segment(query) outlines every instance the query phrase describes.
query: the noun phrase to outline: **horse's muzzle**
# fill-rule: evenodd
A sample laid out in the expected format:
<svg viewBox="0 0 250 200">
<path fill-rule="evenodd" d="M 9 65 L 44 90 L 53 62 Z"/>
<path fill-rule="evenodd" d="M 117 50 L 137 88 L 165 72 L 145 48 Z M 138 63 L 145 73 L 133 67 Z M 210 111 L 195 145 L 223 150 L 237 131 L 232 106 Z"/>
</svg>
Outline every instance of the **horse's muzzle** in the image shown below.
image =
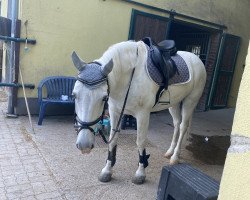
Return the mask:
<svg viewBox="0 0 250 200">
<path fill-rule="evenodd" d="M 94 145 L 91 146 L 91 148 L 81 148 L 77 143 L 76 146 L 82 153 L 83 154 L 87 154 L 91 152 L 91 151 L 94 147 Z"/>
<path fill-rule="evenodd" d="M 81 150 L 81 153 L 84 154 L 89 154 L 90 153 L 92 148 L 87 149 Z"/>
<path fill-rule="evenodd" d="M 83 153 L 90 153 L 91 149 L 95 148 L 94 147 L 94 138 L 93 134 L 89 131 L 84 130 L 80 132 L 79 132 L 76 143 L 76 147 Z"/>
</svg>

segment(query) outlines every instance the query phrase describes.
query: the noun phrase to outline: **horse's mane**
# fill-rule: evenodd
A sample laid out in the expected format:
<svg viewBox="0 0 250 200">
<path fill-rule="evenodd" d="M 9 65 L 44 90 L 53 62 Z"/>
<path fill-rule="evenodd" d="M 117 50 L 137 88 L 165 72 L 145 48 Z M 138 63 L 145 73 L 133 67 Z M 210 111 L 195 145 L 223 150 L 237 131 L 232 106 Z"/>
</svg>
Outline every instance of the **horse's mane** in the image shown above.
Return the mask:
<svg viewBox="0 0 250 200">
<path fill-rule="evenodd" d="M 95 61 L 101 62 L 100 63 L 104 64 L 108 63 L 112 58 L 113 60 L 114 66 L 112 72 L 114 69 L 114 73 L 115 71 L 124 72 L 131 69 L 132 68 L 136 67 L 138 57 L 141 51 L 139 50 L 141 49 L 140 46 L 142 46 L 141 42 L 129 41 L 124 41 L 126 42 L 121 42 L 113 45 L 108 48 L 103 54 L 102 57 Z"/>
<path fill-rule="evenodd" d="M 145 44 L 142 42 L 128 41 L 124 41 L 126 42 L 121 42 L 113 45 L 109 47 L 97 61 L 104 65 L 110 61 L 112 58 L 113 60 L 113 68 L 109 75 L 109 82 L 111 87 L 118 84 L 119 82 L 122 86 L 123 85 L 127 86 L 133 68 L 144 67 L 145 65 L 146 60 L 147 56 L 147 50 Z"/>
</svg>

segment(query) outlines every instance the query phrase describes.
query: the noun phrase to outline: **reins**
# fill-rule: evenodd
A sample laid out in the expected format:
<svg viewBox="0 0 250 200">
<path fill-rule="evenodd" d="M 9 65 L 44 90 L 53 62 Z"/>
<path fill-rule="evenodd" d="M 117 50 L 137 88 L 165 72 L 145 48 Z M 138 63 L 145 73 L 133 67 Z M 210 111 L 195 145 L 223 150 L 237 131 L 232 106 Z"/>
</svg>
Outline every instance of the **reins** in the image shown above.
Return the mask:
<svg viewBox="0 0 250 200">
<path fill-rule="evenodd" d="M 131 75 L 131 77 L 128 88 L 124 101 L 123 105 L 119 118 L 116 128 L 117 129 L 113 129 L 111 130 L 115 132 L 114 133 L 112 137 L 108 143 L 107 144 L 111 143 L 117 132 L 120 132 L 120 125 L 123 113 L 124 113 L 124 110 L 126 105 L 129 92 L 130 88 L 134 73 L 135 69 L 134 67 Z"/>
<path fill-rule="evenodd" d="M 91 127 L 99 122 L 101 122 L 102 125 L 105 112 L 105 110 L 108 104 L 108 101 L 110 92 L 110 88 L 108 80 L 108 77 L 107 80 L 107 87 L 108 85 L 107 93 L 108 95 L 104 97 L 103 101 L 105 102 L 101 116 L 99 117 L 95 120 L 91 122 L 84 122 L 80 120 L 76 113 L 75 114 L 74 121 L 75 125 L 74 126 L 76 130 L 77 134 L 82 130 L 85 129 L 89 129 L 94 135 L 95 137 L 95 130 Z M 123 104 L 121 112 L 119 117 L 118 122 L 115 129 L 113 129 L 111 130 L 115 132 L 114 133 L 111 139 L 108 141 L 105 136 L 102 130 L 102 129 L 99 128 L 97 132 L 99 133 L 103 140 L 106 144 L 110 144 L 113 140 L 118 131 L 119 133 L 120 131 L 120 125 L 123 113 L 124 113 L 125 108 L 127 101 L 128 96 L 135 69 L 134 67 L 133 69 L 128 88 L 126 94 Z M 86 83 L 81 80 L 82 79 L 76 79 L 78 80 L 84 84 Z"/>
</svg>

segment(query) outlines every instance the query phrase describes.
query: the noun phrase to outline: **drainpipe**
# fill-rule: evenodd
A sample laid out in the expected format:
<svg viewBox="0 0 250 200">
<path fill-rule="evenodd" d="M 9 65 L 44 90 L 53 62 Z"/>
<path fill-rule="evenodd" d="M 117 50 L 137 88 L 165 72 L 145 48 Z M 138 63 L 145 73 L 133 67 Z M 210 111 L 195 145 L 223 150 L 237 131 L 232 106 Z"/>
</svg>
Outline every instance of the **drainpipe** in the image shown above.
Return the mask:
<svg viewBox="0 0 250 200">
<path fill-rule="evenodd" d="M 175 14 L 176 14 L 176 11 L 172 9 L 171 8 L 169 15 L 169 20 L 167 26 L 166 35 L 166 39 L 170 39 L 170 32 L 172 27 L 171 27 L 173 23 Z"/>
<path fill-rule="evenodd" d="M 11 14 L 10 19 L 12 20 L 11 27 L 11 37 L 15 37 L 16 31 L 16 22 L 18 15 L 18 6 L 19 0 L 11 0 L 11 9 L 10 7 Z M 9 83 L 11 83 L 13 82 L 15 63 L 15 42 L 13 41 L 11 41 L 10 50 L 9 68 L 8 73 L 9 71 L 8 78 Z M 8 97 L 8 106 L 7 115 L 14 115 L 13 96 L 13 88 L 11 87 L 9 88 Z"/>
</svg>

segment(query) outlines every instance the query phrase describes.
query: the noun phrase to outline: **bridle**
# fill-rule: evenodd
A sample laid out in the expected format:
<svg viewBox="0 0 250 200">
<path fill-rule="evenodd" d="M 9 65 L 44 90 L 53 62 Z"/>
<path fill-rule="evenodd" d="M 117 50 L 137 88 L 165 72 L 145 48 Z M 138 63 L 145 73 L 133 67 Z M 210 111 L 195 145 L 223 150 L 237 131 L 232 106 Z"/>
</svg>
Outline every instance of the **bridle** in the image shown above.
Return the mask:
<svg viewBox="0 0 250 200">
<path fill-rule="evenodd" d="M 98 133 L 99 133 L 105 143 L 107 144 L 111 143 L 117 132 L 120 132 L 120 128 L 119 128 L 126 104 L 128 95 L 130 88 L 135 69 L 133 67 L 133 69 L 129 85 L 124 101 L 123 105 L 118 122 L 116 128 L 111 130 L 115 132 L 114 133 L 111 139 L 108 141 L 105 136 L 102 128 L 98 128 L 98 130 L 96 131 L 90 126 L 92 126 L 100 122 L 101 124 L 102 125 L 103 125 L 103 121 L 105 114 L 105 109 L 107 108 L 108 104 L 109 97 L 110 93 L 110 88 L 109 84 L 108 77 L 106 77 L 97 82 L 93 83 L 92 86 L 104 82 L 106 79 L 107 87 L 107 95 L 103 98 L 104 104 L 102 114 L 95 120 L 91 122 L 85 122 L 81 121 L 75 111 L 74 120 L 74 127 L 77 133 L 77 134 L 82 130 L 86 129 L 90 130 L 93 134 L 95 137 L 97 132 Z M 84 84 L 88 84 L 85 81 L 78 77 L 77 76 L 77 80 Z M 90 85 L 89 82 L 88 85 Z"/>
<path fill-rule="evenodd" d="M 103 120 L 105 115 L 105 109 L 106 109 L 108 105 L 109 93 L 109 83 L 107 78 L 107 84 L 108 88 L 107 90 L 107 94 L 103 99 L 104 103 L 103 110 L 101 116 L 100 116 L 95 120 L 91 122 L 83 122 L 77 115 L 75 111 L 74 118 L 74 127 L 78 135 L 80 131 L 84 129 L 89 129 L 94 135 L 95 136 L 97 132 L 98 133 L 100 134 L 102 138 L 105 143 L 109 143 L 108 142 L 104 134 L 102 129 L 99 128 L 96 132 L 91 126 L 92 126 L 100 122 L 102 124 L 103 124 Z M 84 83 L 81 79 L 77 78 L 77 80 L 83 83 L 84 85 Z"/>
</svg>

